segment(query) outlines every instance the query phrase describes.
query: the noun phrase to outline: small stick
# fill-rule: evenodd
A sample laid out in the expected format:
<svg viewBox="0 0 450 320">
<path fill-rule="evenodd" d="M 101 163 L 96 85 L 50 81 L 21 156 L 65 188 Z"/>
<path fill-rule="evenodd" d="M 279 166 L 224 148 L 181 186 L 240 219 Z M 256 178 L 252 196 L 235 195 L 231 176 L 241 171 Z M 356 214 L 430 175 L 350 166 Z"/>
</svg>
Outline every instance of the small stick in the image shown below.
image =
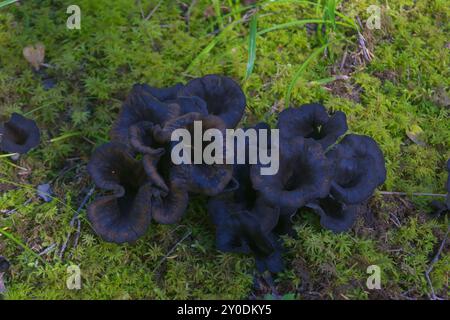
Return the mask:
<svg viewBox="0 0 450 320">
<path fill-rule="evenodd" d="M 74 241 L 74 245 L 77 245 L 79 236 L 79 231 L 81 227 L 81 225 L 79 219 L 79 213 L 92 195 L 95 190 L 95 186 L 93 186 L 89 191 L 83 200 L 81 204 L 75 213 L 70 222 L 70 227 L 74 226 L 75 221 L 77 221 L 77 232 L 78 236 L 76 236 L 75 241 L 76 239 L 76 244 Z M 61 260 L 70 240 L 72 234 L 69 230 L 66 240 L 63 245 L 59 254 Z"/>
<path fill-rule="evenodd" d="M 404 195 L 409 196 L 407 195 L 419 196 L 423 196 L 440 197 L 445 197 L 448 195 L 444 194 L 426 193 L 412 193 L 389 191 L 379 191 L 380 194 L 385 195 Z"/>
<path fill-rule="evenodd" d="M 186 13 L 186 23 L 188 32 L 190 32 L 190 19 L 192 12 L 193 9 L 197 2 L 197 0 L 192 0 L 191 4 L 190 4 Z"/>
<path fill-rule="evenodd" d="M 55 243 L 52 244 L 41 252 L 38 254 L 41 256 L 46 254 L 50 252 L 55 248 L 57 244 Z"/>
<path fill-rule="evenodd" d="M 430 278 L 430 274 L 434 267 L 434 265 L 439 259 L 445 245 L 448 235 L 450 228 L 450 226 L 449 226 L 446 233 L 444 238 L 436 254 L 432 260 L 428 268 L 425 273 L 425 275 L 427 282 L 430 287 L 431 291 L 431 300 L 445 300 L 436 295 Z"/>
<path fill-rule="evenodd" d="M 144 20 L 147 20 L 148 21 L 153 15 L 159 7 L 161 5 L 162 1 L 163 0 L 160 0 L 158 3 L 153 9 L 147 16 Z"/>
<path fill-rule="evenodd" d="M 138 4 L 139 6 L 142 19 L 145 19 L 145 15 L 143 9 L 141 0 L 138 0 Z"/>
<path fill-rule="evenodd" d="M 347 50 L 345 50 L 340 66 L 340 70 L 341 72 L 345 64 L 347 57 Z"/>
<path fill-rule="evenodd" d="M 169 251 L 158 263 L 156 267 L 154 268 L 153 272 L 155 272 L 160 266 L 173 252 L 179 244 L 180 244 L 192 234 L 192 231 L 190 230 L 172 247 Z"/>
</svg>

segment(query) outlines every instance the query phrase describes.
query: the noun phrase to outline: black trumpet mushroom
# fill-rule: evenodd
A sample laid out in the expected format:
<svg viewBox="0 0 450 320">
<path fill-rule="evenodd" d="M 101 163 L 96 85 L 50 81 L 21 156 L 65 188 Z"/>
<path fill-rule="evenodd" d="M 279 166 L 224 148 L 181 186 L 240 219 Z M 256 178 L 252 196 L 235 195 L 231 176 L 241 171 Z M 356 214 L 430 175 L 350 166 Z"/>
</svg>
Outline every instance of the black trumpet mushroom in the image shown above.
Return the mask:
<svg viewBox="0 0 450 320">
<path fill-rule="evenodd" d="M 142 163 L 134 159 L 125 145 L 114 142 L 102 145 L 95 150 L 88 164 L 87 169 L 96 185 L 101 189 L 114 192 L 113 194 L 100 197 L 90 204 L 87 211 L 89 219 L 95 232 L 106 241 L 118 243 L 133 242 L 145 233 L 151 221 L 152 183 L 148 180 Z"/>
<path fill-rule="evenodd" d="M 284 110 L 279 114 L 278 127 L 280 131 L 280 139 L 283 141 L 299 136 L 306 138 L 310 138 L 315 140 L 321 144 L 324 150 L 336 142 L 338 138 L 344 134 L 348 130 L 345 113 L 337 111 L 330 116 L 323 105 L 315 103 L 316 104 L 305 104 L 298 108 L 288 108 Z"/>
<path fill-rule="evenodd" d="M 141 121 L 129 127 L 129 142 L 132 150 L 139 153 L 157 156 L 161 156 L 165 151 L 164 145 L 157 142 L 154 136 L 154 129 L 155 127 L 152 122 L 145 121 Z"/>
<path fill-rule="evenodd" d="M 311 139 L 306 139 L 302 137 L 298 136 L 280 144 L 280 155 L 279 172 L 273 175 L 260 175 L 260 165 L 253 165 L 251 169 L 251 177 L 254 188 L 259 191 L 266 200 L 273 205 L 298 209 L 302 207 L 308 202 L 317 198 L 325 197 L 329 192 L 331 180 L 331 163 L 326 157 L 320 144 Z"/>
<path fill-rule="evenodd" d="M 386 178 L 383 154 L 373 139 L 351 133 L 338 141 L 347 131 L 346 115 L 339 111 L 329 114 L 321 104 L 309 104 L 296 108 L 289 108 L 280 113 L 278 123 L 280 141 L 274 141 L 278 132 L 271 132 L 268 124 L 262 123 L 256 124 L 256 141 L 252 132 L 244 132 L 247 138 L 243 147 L 235 143 L 233 156 L 228 154 L 226 130 L 235 128 L 242 118 L 246 104 L 246 98 L 238 84 L 230 78 L 217 75 L 208 75 L 190 81 L 185 85 L 179 84 L 166 88 L 155 88 L 145 84 L 135 84 L 131 90 L 111 131 L 111 141 L 95 150 L 88 165 L 88 171 L 97 186 L 108 193 L 93 201 L 88 208 L 88 217 L 95 232 L 106 241 L 119 243 L 134 242 L 146 232 L 152 219 L 161 224 L 178 223 L 186 212 L 191 194 L 208 196 L 208 213 L 215 227 L 217 249 L 226 252 L 250 253 L 255 256 L 258 271 L 280 272 L 283 267 L 280 234 L 293 233 L 292 217 L 303 207 L 311 208 L 319 215 L 322 226 L 335 232 L 346 231 L 352 226 L 357 216 L 360 203 L 366 200 Z M 278 166 L 268 167 L 267 159 L 279 161 Z M 277 167 L 279 171 L 271 173 L 267 170 Z M 250 150 L 258 154 L 255 161 L 255 154 L 249 155 Z M 237 155 L 244 150 L 245 156 Z M 237 162 L 244 159 L 245 163 Z"/>
<path fill-rule="evenodd" d="M 117 120 L 114 124 L 110 134 L 112 141 L 118 142 L 129 146 L 129 133 L 130 127 L 144 121 L 154 124 L 160 124 L 180 114 L 180 107 L 175 104 L 167 104 L 159 100 L 148 90 L 147 86 L 135 84 L 125 101 L 123 105 Z"/>
<path fill-rule="evenodd" d="M 347 204 L 358 204 L 368 199 L 377 187 L 383 184 L 386 178 L 386 171 L 383 153 L 373 139 L 367 136 L 353 134 L 349 134 L 344 137 L 334 148 L 327 153 L 327 157 L 334 162 L 334 175 L 330 192 L 334 199 Z"/>
<path fill-rule="evenodd" d="M 186 211 L 189 199 L 187 185 L 188 178 L 182 170 L 177 170 L 177 168 L 170 165 L 170 159 L 166 153 L 161 156 L 152 154 L 145 154 L 143 157 L 143 164 L 146 173 L 153 186 L 152 195 L 151 208 L 152 218 L 157 222 L 163 224 L 172 224 L 178 222 L 182 217 Z"/>
<path fill-rule="evenodd" d="M 186 186 L 189 192 L 211 196 L 218 194 L 226 187 L 231 178 L 233 169 L 231 165 L 226 164 L 226 156 L 225 143 L 222 144 L 221 150 L 216 150 L 222 154 L 218 156 L 220 159 L 220 163 L 213 163 L 209 164 L 205 162 L 199 163 L 195 163 L 194 153 L 198 153 L 202 154 L 206 147 L 204 144 L 197 146 L 190 141 L 183 152 L 187 151 L 190 158 L 190 163 L 183 163 L 175 165 L 174 170 L 187 177 Z M 162 143 L 170 143 L 171 136 L 174 130 L 179 129 L 184 129 L 188 132 L 190 137 L 194 137 L 195 122 L 201 122 L 201 132 L 202 136 L 210 129 L 217 129 L 220 133 L 220 138 L 225 142 L 225 132 L 226 126 L 222 119 L 213 115 L 203 115 L 199 113 L 192 112 L 167 122 L 163 128 L 156 128 L 154 132 L 156 139 Z"/>
<path fill-rule="evenodd" d="M 235 145 L 235 163 L 233 167 L 233 178 L 222 193 L 210 199 L 208 203 L 208 212 L 216 228 L 216 245 L 218 249 L 224 252 L 252 253 L 255 257 L 257 269 L 261 272 L 267 271 L 274 272 L 280 272 L 283 268 L 280 240 L 272 231 L 278 223 L 280 208 L 267 202 L 253 187 L 250 175 L 250 166 L 247 161 L 250 148 L 248 139 L 245 144 L 246 164 L 237 164 L 237 150 Z M 265 123 L 259 123 L 254 128 L 258 132 L 262 129 L 267 130 L 271 128 Z M 256 144 L 258 147 L 262 146 L 258 136 Z M 270 146 L 270 139 L 263 145 Z"/>
<path fill-rule="evenodd" d="M 36 122 L 21 115 L 16 113 L 13 113 L 10 120 L 0 125 L 0 150 L 13 153 L 24 154 L 38 145 L 40 141 L 40 131 L 36 124 Z"/>
<path fill-rule="evenodd" d="M 338 201 L 330 195 L 326 197 L 307 204 L 306 206 L 314 210 L 320 217 L 320 223 L 323 228 L 330 230 L 337 233 L 347 231 L 352 227 L 357 217 L 358 211 L 358 205 L 348 205 L 344 203 Z"/>
<path fill-rule="evenodd" d="M 235 128 L 240 121 L 244 112 L 246 104 L 246 98 L 239 85 L 232 79 L 228 77 L 217 75 L 208 75 L 203 77 L 194 79 L 187 83 L 178 93 L 178 97 L 190 97 L 195 96 L 200 98 L 206 102 L 206 106 L 209 114 L 219 116 L 224 122 L 227 128 Z"/>
<path fill-rule="evenodd" d="M 262 197 L 257 197 L 257 193 L 251 186 L 249 175 L 248 177 L 249 170 L 244 169 L 246 165 L 237 165 L 235 168 L 235 176 L 223 193 L 210 199 L 208 203 L 208 211 L 212 221 L 216 227 L 216 246 L 220 251 L 227 252 L 243 253 L 247 254 L 251 253 L 255 256 L 257 268 L 260 272 L 268 271 L 273 272 L 280 272 L 283 267 L 281 255 L 281 248 L 278 237 L 271 232 L 277 223 L 279 214 L 279 208 L 270 205 Z"/>
</svg>

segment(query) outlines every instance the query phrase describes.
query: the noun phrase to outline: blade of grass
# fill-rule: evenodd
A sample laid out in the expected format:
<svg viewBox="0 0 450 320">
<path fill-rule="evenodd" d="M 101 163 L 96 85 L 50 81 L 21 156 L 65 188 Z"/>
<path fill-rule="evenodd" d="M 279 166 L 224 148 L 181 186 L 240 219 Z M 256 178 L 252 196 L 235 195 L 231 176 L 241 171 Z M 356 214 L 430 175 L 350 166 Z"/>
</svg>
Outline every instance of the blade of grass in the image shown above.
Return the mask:
<svg viewBox="0 0 450 320">
<path fill-rule="evenodd" d="M 349 78 L 348 76 L 344 75 L 339 75 L 341 76 L 337 76 L 329 77 L 309 82 L 309 85 L 322 85 L 326 84 L 339 80 L 348 80 Z"/>
<path fill-rule="evenodd" d="M 2 163 L 4 163 L 20 170 L 24 171 L 28 171 L 29 170 L 25 168 L 17 165 L 10 161 L 4 158 L 0 160 L 2 160 Z"/>
<path fill-rule="evenodd" d="M 324 12 L 325 16 L 325 19 L 332 21 L 333 30 L 334 29 L 336 29 L 336 13 L 335 15 L 336 9 L 336 4 L 335 0 L 327 0 Z"/>
<path fill-rule="evenodd" d="M 219 34 L 215 36 L 212 40 L 194 59 L 187 68 L 186 71 L 187 73 L 191 70 L 194 65 L 211 51 L 225 36 L 226 32 L 230 30 L 236 25 L 243 22 L 243 20 L 238 20 L 240 21 L 235 21 L 226 26 Z"/>
<path fill-rule="evenodd" d="M 255 61 L 256 59 L 256 46 L 257 24 L 257 14 L 255 14 L 252 18 L 250 25 L 249 41 L 248 60 L 246 72 L 246 80 L 250 76 L 253 70 Z"/>
<path fill-rule="evenodd" d="M 17 155 L 17 153 L 10 153 L 8 154 L 4 154 L 0 155 L 0 159 L 3 158 L 9 158 L 9 157 Z"/>
<path fill-rule="evenodd" d="M 39 254 L 35 252 L 19 239 L 10 233 L 9 234 L 6 230 L 2 230 L 0 227 L 0 234 L 1 234 L 29 253 L 39 260 L 43 263 L 46 264 L 46 262 Z"/>
<path fill-rule="evenodd" d="M 14 3 L 18 1 L 19 0 L 6 0 L 8 1 L 4 1 L 0 2 L 0 8 L 1 8 Z"/>
<path fill-rule="evenodd" d="M 71 137 L 78 136 L 82 134 L 81 132 L 70 132 L 72 133 L 68 133 L 56 138 L 51 139 L 50 142 L 52 143 L 60 141 Z"/>
<path fill-rule="evenodd" d="M 314 50 L 312 54 L 308 57 L 298 69 L 294 75 L 288 87 L 285 97 L 285 107 L 288 108 L 290 104 L 290 99 L 293 87 L 294 87 L 298 80 L 301 76 L 303 72 L 312 60 L 321 53 L 325 50 L 325 48 L 331 44 L 331 42 L 330 42 Z"/>
<path fill-rule="evenodd" d="M 219 1 L 217 0 L 213 0 L 213 4 L 215 12 L 220 29 L 223 29 L 224 26 L 221 11 L 221 6 Z"/>
<path fill-rule="evenodd" d="M 9 184 L 14 185 L 14 186 L 23 188 L 30 191 L 30 192 L 34 193 L 36 189 L 33 185 L 29 184 L 23 184 L 12 181 L 6 179 L 0 178 L 0 182 Z M 46 193 L 43 193 L 57 202 L 63 206 L 67 208 L 73 212 L 76 212 L 72 207 L 63 201 L 56 197 L 50 194 Z"/>
<path fill-rule="evenodd" d="M 298 0 L 268 0 L 260 4 L 263 7 L 268 6 L 272 4 L 277 4 L 290 3 L 301 4 L 305 4 L 313 6 L 321 6 L 319 5 L 321 4 L 310 1 Z"/>
<path fill-rule="evenodd" d="M 324 24 L 329 24 L 333 22 L 329 20 L 319 19 L 303 19 L 301 20 L 297 20 L 277 25 L 258 31 L 257 35 L 262 35 L 269 32 L 282 29 L 289 28 L 295 26 L 301 26 L 309 23 Z M 353 26 L 349 25 L 349 24 L 337 21 L 336 20 L 336 24 L 345 26 L 353 28 Z"/>
</svg>

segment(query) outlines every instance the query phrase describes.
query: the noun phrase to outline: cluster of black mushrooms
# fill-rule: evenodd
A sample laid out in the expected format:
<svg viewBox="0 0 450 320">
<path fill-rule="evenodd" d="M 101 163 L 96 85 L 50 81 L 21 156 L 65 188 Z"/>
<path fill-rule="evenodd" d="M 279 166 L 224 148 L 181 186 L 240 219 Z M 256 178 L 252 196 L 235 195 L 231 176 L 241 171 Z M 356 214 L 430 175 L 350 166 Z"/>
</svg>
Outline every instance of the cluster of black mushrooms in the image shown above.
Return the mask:
<svg viewBox="0 0 450 320">
<path fill-rule="evenodd" d="M 213 128 L 218 129 L 222 134 L 238 125 L 245 111 L 246 98 L 238 84 L 230 78 L 217 75 L 209 75 L 167 88 L 155 88 L 142 83 L 133 86 L 111 131 L 111 141 L 97 148 L 88 163 L 87 170 L 97 186 L 106 192 L 90 204 L 87 211 L 93 229 L 105 241 L 117 243 L 132 243 L 144 234 L 153 220 L 162 224 L 176 224 L 186 212 L 191 194 L 208 196 L 208 212 L 216 228 L 216 243 L 219 250 L 226 252 L 253 253 L 258 271 L 280 272 L 283 268 L 280 235 L 293 234 L 293 218 L 301 208 L 308 208 L 319 215 L 322 227 L 337 232 L 349 231 L 358 216 L 359 208 L 385 180 L 386 174 L 383 154 L 374 140 L 367 136 L 347 133 L 346 115 L 339 111 L 330 114 L 321 104 L 307 104 L 297 108 L 287 108 L 279 114 L 277 126 L 279 137 L 279 171 L 273 175 L 261 175 L 262 162 L 250 163 L 248 157 L 244 164 L 227 164 L 225 149 L 223 164 L 173 164 L 170 155 L 175 143 L 171 139 L 173 130 L 183 128 L 192 133 L 195 121 L 202 121 L 202 131 Z M 40 130 L 34 121 L 14 112 L 8 121 L 0 123 L 0 151 L 15 154 L 25 154 L 40 143 Z M 447 197 L 444 202 L 434 201 L 435 215 L 447 214 L 450 210 L 450 176 L 446 182 Z M 250 148 L 271 150 L 270 134 L 265 141 L 256 140 L 256 146 L 247 141 L 244 149 L 247 158 Z M 10 263 L 0 255 L 0 275 L 7 271 Z M 268 123 L 258 123 L 252 129 L 270 132 Z M 446 168 L 450 174 L 450 158 Z"/>
<path fill-rule="evenodd" d="M 279 130 L 279 171 L 274 175 L 261 175 L 262 164 L 200 164 L 173 164 L 170 155 L 175 143 L 171 141 L 171 134 L 176 129 L 183 128 L 193 133 L 194 121 L 202 121 L 202 130 L 214 128 L 225 134 L 225 130 L 235 128 L 243 117 L 247 99 L 238 84 L 230 78 L 216 74 L 190 80 L 186 85 L 179 84 L 166 88 L 155 88 L 142 83 L 133 86 L 111 131 L 111 141 L 95 149 L 88 165 L 88 172 L 98 187 L 109 192 L 93 201 L 88 208 L 88 217 L 96 233 L 106 241 L 118 243 L 134 242 L 146 232 L 152 220 L 162 224 L 172 224 L 180 221 L 187 209 L 190 195 L 197 194 L 208 196 L 208 212 L 216 228 L 217 249 L 226 252 L 252 253 L 256 259 L 257 269 L 261 271 L 280 272 L 282 267 L 280 235 L 292 233 L 293 217 L 301 208 L 308 207 L 318 214 L 323 227 L 340 233 L 351 228 L 358 214 L 358 205 L 366 201 L 385 180 L 386 174 L 383 154 L 374 140 L 366 136 L 347 133 L 346 115 L 338 110 L 331 115 L 321 104 L 309 104 L 296 108 L 288 108 L 280 113 L 277 126 Z M 256 131 L 271 129 L 267 123 L 260 123 L 253 127 Z M 263 145 L 271 145 L 269 139 Z M 246 149 L 251 147 L 247 142 Z"/>
</svg>

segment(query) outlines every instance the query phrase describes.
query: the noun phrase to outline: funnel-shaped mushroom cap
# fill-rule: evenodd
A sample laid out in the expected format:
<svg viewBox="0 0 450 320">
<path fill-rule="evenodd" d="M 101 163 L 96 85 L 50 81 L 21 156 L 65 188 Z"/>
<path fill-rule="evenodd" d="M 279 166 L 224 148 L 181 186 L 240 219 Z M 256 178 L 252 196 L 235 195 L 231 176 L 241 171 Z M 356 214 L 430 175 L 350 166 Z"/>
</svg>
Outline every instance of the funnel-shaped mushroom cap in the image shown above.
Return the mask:
<svg viewBox="0 0 450 320">
<path fill-rule="evenodd" d="M 335 175 L 331 187 L 331 195 L 337 200 L 349 204 L 355 204 L 363 202 L 369 198 L 377 187 L 384 183 L 386 176 L 386 169 L 383 154 L 375 141 L 371 137 L 361 135 L 349 134 L 342 139 L 340 143 L 327 153 L 327 157 L 333 161 L 335 168 Z"/>
<path fill-rule="evenodd" d="M 0 273 L 4 273 L 8 271 L 10 267 L 10 263 L 9 262 L 5 257 L 1 256 L 0 257 Z"/>
<path fill-rule="evenodd" d="M 19 114 L 13 113 L 9 121 L 2 124 L 0 124 L 0 150 L 7 152 L 24 154 L 38 145 L 40 141 L 40 133 L 39 129 L 34 121 L 26 118 Z"/>
<path fill-rule="evenodd" d="M 201 78 L 194 79 L 187 83 L 187 85 L 178 92 L 178 97 L 189 96 L 196 96 L 205 101 L 209 114 L 219 116 L 225 123 L 227 128 L 233 128 L 237 126 L 243 115 L 246 104 L 246 98 L 239 85 L 232 79 L 224 76 L 214 75 L 208 75 Z"/>
<path fill-rule="evenodd" d="M 129 128 L 133 125 L 140 122 L 145 121 L 155 124 L 161 124 L 165 122 L 169 119 L 173 118 L 180 114 L 180 107 L 176 104 L 167 104 L 154 97 L 143 85 L 135 84 L 132 89 L 122 107 L 117 120 L 114 124 L 110 134 L 113 141 L 129 145 Z"/>
<path fill-rule="evenodd" d="M 325 156 L 321 145 L 311 139 L 305 139 L 301 137 L 296 137 L 284 143 L 280 146 L 280 154 L 279 171 L 274 175 L 260 175 L 260 165 L 254 165 L 251 169 L 251 178 L 255 189 L 259 191 L 266 200 L 273 205 L 282 207 L 299 208 L 308 202 L 314 199 L 326 196 L 329 191 L 331 179 L 331 166 L 329 161 Z"/>
<path fill-rule="evenodd" d="M 324 106 L 319 104 L 307 104 L 302 106 L 299 108 L 288 108 L 284 110 L 279 114 L 278 127 L 280 131 L 280 140 L 286 140 L 298 136 L 315 139 L 321 144 L 324 149 L 336 142 L 337 139 L 347 131 L 346 115 L 340 111 L 335 112 L 333 115 L 329 116 Z"/>
<path fill-rule="evenodd" d="M 225 199 L 222 197 L 214 197 L 208 203 L 208 210 L 213 222 L 216 226 L 216 244 L 218 249 L 224 252 L 251 253 L 255 255 L 258 269 L 262 272 L 266 270 L 273 272 L 277 272 L 281 271 L 283 265 L 281 260 L 280 247 L 277 242 L 275 237 L 270 231 L 276 223 L 278 216 L 278 210 L 261 203 L 255 206 L 252 211 L 232 211 L 238 209 L 243 204 L 235 203 L 229 198 Z"/>
<path fill-rule="evenodd" d="M 184 86 L 180 83 L 178 83 L 173 86 L 165 88 L 158 88 L 150 86 L 147 84 L 142 84 L 142 89 L 149 93 L 149 94 L 155 98 L 160 101 L 164 101 L 175 100 L 177 96 L 178 90 L 179 92 L 182 88 Z"/>
<path fill-rule="evenodd" d="M 133 125 L 129 129 L 129 139 L 131 147 L 136 151 L 145 154 L 158 155 L 162 155 L 165 151 L 163 146 L 154 139 L 153 132 L 154 125 L 150 122 L 142 121 Z"/>
<path fill-rule="evenodd" d="M 88 217 L 95 232 L 106 241 L 118 243 L 131 242 L 136 240 L 145 233 L 151 221 L 151 214 L 152 184 L 147 180 L 142 163 L 134 159 L 127 151 L 126 146 L 118 143 L 107 143 L 96 149 L 92 156 L 87 168 L 89 173 L 96 184 L 101 189 L 114 191 L 114 194 L 98 198 L 88 207 Z"/>
<path fill-rule="evenodd" d="M 196 96 L 182 97 L 178 97 L 178 93 L 184 86 L 179 83 L 171 87 L 165 88 L 158 88 L 152 87 L 146 84 L 142 84 L 142 89 L 159 101 L 164 103 L 168 105 L 174 104 L 179 106 L 181 115 L 191 112 L 197 112 L 206 115 L 208 114 L 207 106 L 205 101 L 200 98 Z"/>
<path fill-rule="evenodd" d="M 175 166 L 188 178 L 186 182 L 186 187 L 189 192 L 203 194 L 211 196 L 218 194 L 224 189 L 231 179 L 233 166 L 226 164 L 226 145 L 224 142 L 220 147 L 220 149 L 216 151 L 221 153 L 217 157 L 218 162 L 213 161 L 210 165 L 204 161 L 204 152 L 211 142 L 205 142 L 198 145 L 195 140 L 196 130 L 201 130 L 201 138 L 210 129 L 216 129 L 216 131 L 221 137 L 220 141 L 225 142 L 225 124 L 219 117 L 212 115 L 205 116 L 198 113 L 189 113 L 175 119 L 168 121 L 162 129 L 155 128 L 154 134 L 156 139 L 162 143 L 169 142 L 173 131 L 177 129 L 185 129 L 190 135 L 190 139 L 195 139 L 187 143 L 184 140 L 176 143 L 184 143 L 183 155 L 185 151 L 191 154 L 188 164 L 184 162 Z M 196 153 L 202 161 L 196 165 L 195 161 L 196 157 Z M 211 141 L 215 142 L 216 137 L 212 136 Z"/>
<path fill-rule="evenodd" d="M 154 187 L 152 194 L 152 216 L 155 221 L 162 224 L 172 224 L 178 222 L 182 217 L 186 211 L 188 204 L 188 192 L 186 188 L 186 182 L 187 178 L 184 174 L 184 171 L 170 164 L 167 154 L 160 160 L 158 156 L 149 155 L 145 155 L 143 159 L 144 167 L 148 177 Z"/>
<path fill-rule="evenodd" d="M 308 204 L 306 206 L 314 210 L 320 217 L 320 222 L 323 227 L 337 233 L 342 232 L 348 231 L 353 225 L 357 217 L 358 209 L 358 205 L 347 205 L 336 200 L 330 196 L 327 197 Z"/>
<path fill-rule="evenodd" d="M 282 263 L 281 259 L 280 248 L 274 236 L 271 232 L 277 223 L 279 215 L 279 208 L 270 205 L 261 197 L 257 198 L 257 193 L 252 187 L 249 175 L 248 165 L 234 165 L 234 176 L 229 184 L 221 194 L 210 199 L 208 203 L 208 211 L 211 218 L 216 227 L 216 244 L 218 249 L 225 252 L 254 253 L 256 260 L 258 269 L 261 271 L 269 270 L 272 272 L 279 272 L 282 268 Z"/>
</svg>

